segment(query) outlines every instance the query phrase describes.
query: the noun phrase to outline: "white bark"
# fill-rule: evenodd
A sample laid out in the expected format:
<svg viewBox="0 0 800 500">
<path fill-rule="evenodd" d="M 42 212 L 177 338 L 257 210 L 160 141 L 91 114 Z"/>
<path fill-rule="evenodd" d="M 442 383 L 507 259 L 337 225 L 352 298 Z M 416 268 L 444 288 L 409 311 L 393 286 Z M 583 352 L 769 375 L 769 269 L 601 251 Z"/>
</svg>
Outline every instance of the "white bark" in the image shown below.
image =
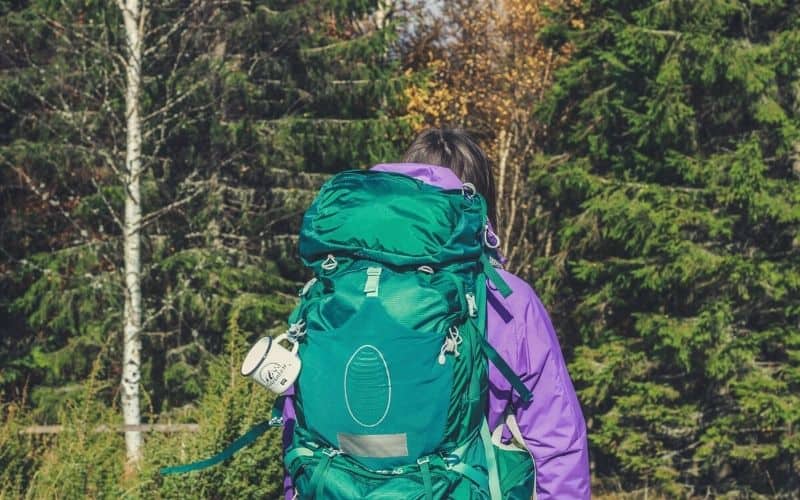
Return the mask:
<svg viewBox="0 0 800 500">
<path fill-rule="evenodd" d="M 126 69 L 126 160 L 124 176 L 125 191 L 124 238 L 125 296 L 124 319 L 124 336 L 122 386 L 122 407 L 125 426 L 137 426 L 141 424 L 139 389 L 141 373 L 141 341 L 142 319 L 141 280 L 141 253 L 140 249 L 142 212 L 140 194 L 142 126 L 139 105 L 141 90 L 141 60 L 144 17 L 140 0 L 117 0 L 123 15 L 127 46 Z M 129 464 L 137 464 L 141 458 L 142 437 L 140 430 L 130 430 L 125 432 L 126 451 Z"/>
</svg>

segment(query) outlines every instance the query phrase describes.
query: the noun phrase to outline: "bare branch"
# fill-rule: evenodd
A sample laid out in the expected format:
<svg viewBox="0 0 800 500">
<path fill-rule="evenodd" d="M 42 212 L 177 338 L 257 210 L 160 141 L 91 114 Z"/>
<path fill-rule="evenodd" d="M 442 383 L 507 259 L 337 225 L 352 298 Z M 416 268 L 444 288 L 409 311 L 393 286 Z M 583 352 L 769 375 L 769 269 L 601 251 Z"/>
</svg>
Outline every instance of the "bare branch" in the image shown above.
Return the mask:
<svg viewBox="0 0 800 500">
<path fill-rule="evenodd" d="M 140 225 L 140 229 L 145 227 L 156 220 L 158 218 L 175 209 L 188 203 L 199 195 L 201 191 L 196 191 L 187 197 L 169 204 L 144 216 Z"/>
</svg>

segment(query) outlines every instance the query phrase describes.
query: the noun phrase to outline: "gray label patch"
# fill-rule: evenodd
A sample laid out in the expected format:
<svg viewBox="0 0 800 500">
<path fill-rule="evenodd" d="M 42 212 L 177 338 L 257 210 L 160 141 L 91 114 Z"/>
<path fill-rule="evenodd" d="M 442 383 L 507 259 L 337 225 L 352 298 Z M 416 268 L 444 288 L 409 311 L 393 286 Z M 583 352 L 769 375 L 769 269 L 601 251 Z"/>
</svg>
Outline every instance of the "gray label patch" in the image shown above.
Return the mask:
<svg viewBox="0 0 800 500">
<path fill-rule="evenodd" d="M 376 458 L 403 457 L 408 456 L 407 439 L 406 433 L 394 434 L 384 434 L 358 435 L 343 433 L 338 433 L 337 438 L 339 442 L 339 448 L 346 453 L 354 456 Z"/>
</svg>

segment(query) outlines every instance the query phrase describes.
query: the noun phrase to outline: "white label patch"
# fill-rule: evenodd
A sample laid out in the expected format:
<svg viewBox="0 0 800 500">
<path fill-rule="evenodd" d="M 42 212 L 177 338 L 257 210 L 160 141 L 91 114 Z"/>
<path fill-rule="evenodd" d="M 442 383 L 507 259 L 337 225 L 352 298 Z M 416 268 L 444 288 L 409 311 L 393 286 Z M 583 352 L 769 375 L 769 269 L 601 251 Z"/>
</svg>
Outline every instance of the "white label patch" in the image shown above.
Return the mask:
<svg viewBox="0 0 800 500">
<path fill-rule="evenodd" d="M 346 453 L 353 456 L 376 458 L 403 457 L 408 456 L 407 439 L 407 433 L 391 434 L 358 435 L 343 433 L 338 433 L 337 437 L 339 444 L 339 448 Z"/>
</svg>

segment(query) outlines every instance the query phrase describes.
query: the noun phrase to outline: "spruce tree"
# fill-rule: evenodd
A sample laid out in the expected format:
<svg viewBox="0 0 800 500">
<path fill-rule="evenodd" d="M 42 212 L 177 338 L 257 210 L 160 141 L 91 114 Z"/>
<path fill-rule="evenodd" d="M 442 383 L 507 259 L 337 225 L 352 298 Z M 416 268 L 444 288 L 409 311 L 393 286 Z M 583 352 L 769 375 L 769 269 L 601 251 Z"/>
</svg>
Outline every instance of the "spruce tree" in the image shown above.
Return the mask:
<svg viewBox="0 0 800 500">
<path fill-rule="evenodd" d="M 167 418 L 204 423 L 197 436 L 150 436 L 145 448 L 145 469 L 186 460 L 186 445 L 194 458 L 218 450 L 268 411 L 265 398 L 234 372 L 249 344 L 260 336 L 281 331 L 303 279 L 293 243 L 301 215 L 317 187 L 334 171 L 395 159 L 412 129 L 404 111 L 403 92 L 409 78 L 394 60 L 395 25 L 380 2 L 346 1 L 232 3 L 168 1 L 149 4 L 142 60 L 143 167 L 142 184 L 143 408 L 146 419 Z M 35 409 L 26 420 L 52 424 L 62 415 L 72 434 L 62 435 L 51 459 L 43 460 L 35 478 L 14 476 L 13 486 L 28 485 L 35 492 L 116 491 L 115 463 L 95 464 L 94 473 L 72 467 L 91 457 L 58 456 L 63 450 L 114 457 L 107 440 L 89 432 L 94 418 L 106 423 L 111 412 L 97 410 L 96 400 L 111 406 L 118 396 L 123 302 L 122 241 L 119 221 L 124 197 L 117 169 L 124 164 L 124 73 L 118 56 L 124 54 L 122 16 L 114 3 L 0 2 L 0 110 L 0 156 L 2 181 L 0 307 L 2 385 L 10 398 L 33 394 L 24 402 Z M 273 495 L 280 486 L 277 440 L 272 436 L 229 464 L 191 481 L 143 482 L 148 493 L 182 497 L 189 489 L 222 499 L 250 491 Z M 4 470 L 18 470 L 13 454 L 1 457 Z"/>
<path fill-rule="evenodd" d="M 345 1 L 224 3 L 169 1 L 149 4 L 142 60 L 143 172 L 142 288 L 143 302 L 143 383 L 146 412 L 152 417 L 190 405 L 203 392 L 211 361 L 226 349 L 232 311 L 243 334 L 234 355 L 242 355 L 248 342 L 282 328 L 304 278 L 293 246 L 300 217 L 316 189 L 330 173 L 396 158 L 411 133 L 410 120 L 404 116 L 404 88 L 411 77 L 403 74 L 392 49 L 396 27 L 381 2 Z M 12 396 L 29 386 L 42 421 L 53 421 L 67 399 L 75 399 L 79 385 L 94 369 L 103 381 L 101 394 L 109 404 L 116 396 L 121 366 L 122 260 L 120 217 L 124 195 L 116 168 L 124 164 L 124 76 L 118 55 L 124 54 L 123 19 L 116 5 L 67 1 L 57 6 L 47 2 L 0 2 L 2 44 L 0 90 L 3 205 L 0 213 L 2 314 L 2 385 Z"/>
<path fill-rule="evenodd" d="M 559 301 L 560 330 L 570 344 L 577 344 L 571 368 L 587 418 L 595 471 L 600 479 L 628 490 L 647 488 L 670 497 L 725 494 L 791 494 L 800 490 L 800 268 L 800 46 L 800 7 L 797 2 L 774 0 L 739 2 L 715 0 L 671 1 L 588 1 L 556 14 L 544 37 L 554 46 L 571 45 L 573 51 L 540 112 L 549 129 L 548 154 L 539 163 L 534 182 L 552 223 L 559 227 L 558 256 L 538 262 L 540 286 Z"/>
<path fill-rule="evenodd" d="M 198 396 L 202 388 L 193 374 L 199 368 L 203 372 L 210 356 L 223 351 L 231 310 L 238 310 L 238 326 L 249 341 L 285 327 L 285 319 L 294 304 L 297 289 L 305 278 L 296 251 L 296 237 L 301 217 L 319 186 L 332 173 L 394 159 L 411 134 L 410 119 L 404 115 L 403 90 L 411 77 L 403 74 L 391 51 L 396 25 L 379 19 L 379 2 L 318 1 L 314 2 L 270 2 L 223 6 L 210 16 L 205 37 L 187 40 L 188 63 L 179 78 L 167 83 L 175 88 L 164 92 L 174 94 L 202 79 L 209 83 L 185 105 L 203 109 L 196 120 L 178 123 L 172 139 L 163 142 L 153 156 L 165 159 L 159 173 L 166 179 L 184 179 L 161 183 L 173 191 L 169 199 L 181 198 L 179 191 L 199 194 L 179 209 L 181 218 L 161 228 L 164 253 L 156 265 L 178 306 L 162 318 L 155 320 L 153 329 L 168 334 L 152 339 L 153 367 L 163 374 L 152 382 L 163 388 L 159 409 L 175 408 Z M 149 296 L 158 297 L 157 287 Z"/>
<path fill-rule="evenodd" d="M 121 42 L 116 25 L 120 17 L 97 6 L 68 1 L 57 7 L 45 2 L 4 2 L 0 4 L 0 67 L 4 68 L 0 80 L 0 175 L 2 179 L 2 214 L 0 218 L 0 261 L 5 273 L 0 278 L 2 291 L 0 360 L 4 366 L 2 380 L 8 397 L 18 397 L 23 386 L 28 388 L 28 399 L 43 412 L 42 421 L 53 421 L 58 405 L 65 399 L 75 399 L 79 392 L 77 383 L 89 374 L 95 357 L 121 329 L 122 297 L 117 220 L 123 197 L 120 184 L 114 181 L 123 164 L 120 153 L 124 148 L 124 110 L 120 90 L 120 68 L 110 61 L 110 55 Z"/>
</svg>

